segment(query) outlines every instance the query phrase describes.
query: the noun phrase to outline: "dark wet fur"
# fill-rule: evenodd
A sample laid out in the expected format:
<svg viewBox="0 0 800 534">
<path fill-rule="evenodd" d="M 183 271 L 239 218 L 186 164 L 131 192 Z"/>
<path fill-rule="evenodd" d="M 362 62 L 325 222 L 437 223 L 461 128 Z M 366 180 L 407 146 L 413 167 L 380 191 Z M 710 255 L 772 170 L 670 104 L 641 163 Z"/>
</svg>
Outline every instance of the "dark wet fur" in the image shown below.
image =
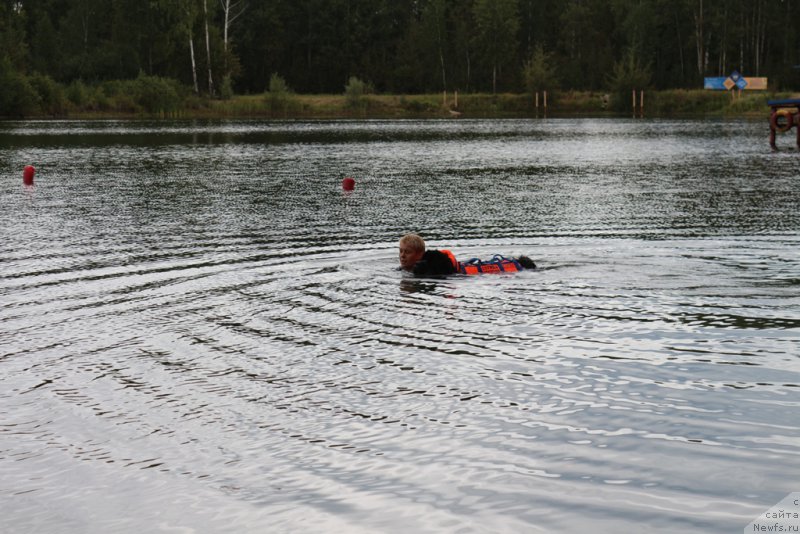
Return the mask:
<svg viewBox="0 0 800 534">
<path fill-rule="evenodd" d="M 521 256 L 517 258 L 517 260 L 522 267 L 526 269 L 536 269 L 537 267 L 533 260 L 528 257 L 524 255 Z"/>
</svg>

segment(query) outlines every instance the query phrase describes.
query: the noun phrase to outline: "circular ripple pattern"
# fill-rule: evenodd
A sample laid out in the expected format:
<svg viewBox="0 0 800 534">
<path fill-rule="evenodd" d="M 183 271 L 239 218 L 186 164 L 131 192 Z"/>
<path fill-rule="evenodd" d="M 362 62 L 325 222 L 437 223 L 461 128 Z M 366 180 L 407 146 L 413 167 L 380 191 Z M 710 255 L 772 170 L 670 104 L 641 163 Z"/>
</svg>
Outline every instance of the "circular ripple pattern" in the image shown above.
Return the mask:
<svg viewBox="0 0 800 534">
<path fill-rule="evenodd" d="M 0 505 L 4 526 L 14 532 L 245 531 L 308 532 L 626 532 L 646 525 L 649 531 L 736 531 L 796 488 L 794 474 L 800 466 L 800 296 L 800 198 L 794 152 L 769 153 L 761 123 L 552 119 L 544 121 L 376 121 L 284 123 L 10 122 L 0 129 L 0 411 Z M 409 229 L 423 233 L 433 247 L 448 247 L 460 257 L 529 253 L 541 268 L 513 275 L 416 279 L 396 270 L 396 240 Z M 38 167 L 36 188 L 23 188 L 19 171 L 28 162 Z M 355 192 L 341 192 L 344 175 L 356 176 Z"/>
</svg>

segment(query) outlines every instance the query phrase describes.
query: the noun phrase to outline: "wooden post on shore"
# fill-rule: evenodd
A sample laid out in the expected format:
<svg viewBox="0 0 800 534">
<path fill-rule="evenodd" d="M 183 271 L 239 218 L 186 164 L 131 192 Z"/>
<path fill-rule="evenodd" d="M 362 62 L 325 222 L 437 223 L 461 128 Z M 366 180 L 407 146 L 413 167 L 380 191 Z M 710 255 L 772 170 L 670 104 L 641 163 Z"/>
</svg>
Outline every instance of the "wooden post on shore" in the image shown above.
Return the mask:
<svg viewBox="0 0 800 534">
<path fill-rule="evenodd" d="M 776 124 L 775 119 L 777 109 L 773 107 L 771 111 L 770 120 L 770 129 L 769 142 L 770 146 L 773 150 L 777 150 L 776 141 L 776 130 L 774 126 Z M 798 148 L 800 148 L 800 137 L 798 139 Z M 800 128 L 798 129 L 798 136 L 800 136 Z"/>
<path fill-rule="evenodd" d="M 454 92 L 454 108 L 457 109 L 458 109 L 458 92 L 456 89 Z"/>
<path fill-rule="evenodd" d="M 545 118 L 547 113 L 547 90 L 542 91 L 542 102 Z M 537 91 L 534 96 L 535 102 L 535 109 L 537 118 L 539 114 L 540 104 L 539 92 Z"/>
<path fill-rule="evenodd" d="M 443 92 L 443 107 L 446 108 L 447 108 L 447 93 L 446 88 Z"/>
<path fill-rule="evenodd" d="M 641 117 L 644 113 L 644 91 L 640 89 L 639 94 L 638 110 Z M 634 117 L 636 117 L 637 111 L 637 90 L 633 88 L 632 93 L 632 112 Z"/>
</svg>

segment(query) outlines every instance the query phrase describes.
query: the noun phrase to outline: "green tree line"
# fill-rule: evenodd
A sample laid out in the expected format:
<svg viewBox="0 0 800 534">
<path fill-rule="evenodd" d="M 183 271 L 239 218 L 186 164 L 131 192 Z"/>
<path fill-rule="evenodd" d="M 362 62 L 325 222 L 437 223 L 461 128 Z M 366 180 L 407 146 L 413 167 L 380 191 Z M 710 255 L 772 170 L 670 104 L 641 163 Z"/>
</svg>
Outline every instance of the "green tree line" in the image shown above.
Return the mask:
<svg viewBox="0 0 800 534">
<path fill-rule="evenodd" d="M 0 110 L 28 105 L 14 95 L 30 87 L 42 102 L 54 83 L 66 87 L 120 81 L 115 90 L 131 92 L 131 98 L 147 102 L 147 86 L 161 85 L 169 94 L 174 81 L 196 94 L 215 97 L 264 92 L 276 72 L 297 93 L 342 93 L 349 78 L 356 77 L 378 92 L 411 94 L 458 90 L 464 92 L 511 92 L 536 89 L 601 90 L 638 84 L 657 89 L 701 87 L 704 76 L 725 76 L 735 69 L 747 76 L 768 76 L 771 88 L 785 90 L 800 85 L 800 29 L 800 0 L 0 0 Z"/>
</svg>

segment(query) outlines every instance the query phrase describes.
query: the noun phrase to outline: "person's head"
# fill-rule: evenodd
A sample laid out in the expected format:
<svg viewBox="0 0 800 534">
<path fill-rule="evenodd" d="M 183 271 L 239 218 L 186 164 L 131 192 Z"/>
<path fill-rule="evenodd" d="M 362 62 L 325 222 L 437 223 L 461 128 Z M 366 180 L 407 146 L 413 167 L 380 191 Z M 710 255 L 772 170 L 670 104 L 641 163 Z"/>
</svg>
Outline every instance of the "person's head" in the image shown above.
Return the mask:
<svg viewBox="0 0 800 534">
<path fill-rule="evenodd" d="M 401 268 L 405 270 L 411 270 L 416 263 L 420 261 L 425 251 L 425 242 L 421 237 L 415 234 L 406 234 L 400 239 L 399 246 L 399 257 Z"/>
</svg>

